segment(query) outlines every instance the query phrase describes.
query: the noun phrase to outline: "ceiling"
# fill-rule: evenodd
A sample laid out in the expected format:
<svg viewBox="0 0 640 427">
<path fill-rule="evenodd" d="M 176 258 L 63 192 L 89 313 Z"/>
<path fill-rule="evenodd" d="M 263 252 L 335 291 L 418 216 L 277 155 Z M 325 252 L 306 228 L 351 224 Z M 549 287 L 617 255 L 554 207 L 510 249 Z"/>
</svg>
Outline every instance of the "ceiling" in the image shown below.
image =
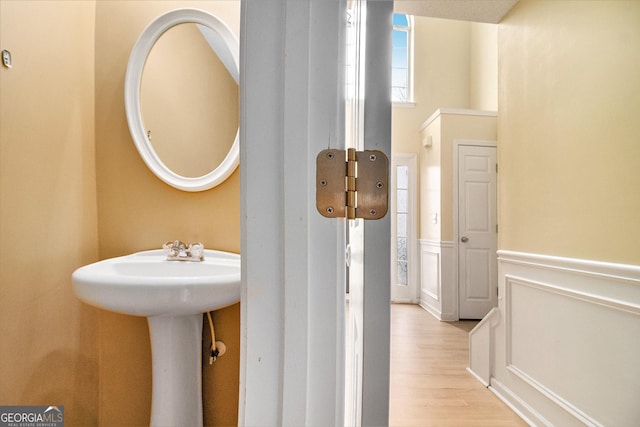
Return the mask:
<svg viewBox="0 0 640 427">
<path fill-rule="evenodd" d="M 394 0 L 394 12 L 413 15 L 488 23 L 496 24 L 511 10 L 518 0 Z"/>
</svg>

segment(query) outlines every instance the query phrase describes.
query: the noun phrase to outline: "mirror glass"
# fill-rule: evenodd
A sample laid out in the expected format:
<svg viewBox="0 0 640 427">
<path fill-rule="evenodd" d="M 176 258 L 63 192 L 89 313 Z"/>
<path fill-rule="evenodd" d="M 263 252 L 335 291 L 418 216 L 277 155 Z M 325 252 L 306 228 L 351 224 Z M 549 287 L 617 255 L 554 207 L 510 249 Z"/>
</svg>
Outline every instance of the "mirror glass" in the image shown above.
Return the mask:
<svg viewBox="0 0 640 427">
<path fill-rule="evenodd" d="M 187 191 L 201 191 L 222 183 L 237 167 L 239 158 L 238 134 L 239 116 L 238 57 L 239 49 L 237 38 L 223 22 L 207 12 L 196 9 L 178 9 L 160 16 L 145 29 L 132 50 L 125 79 L 125 108 L 132 137 L 138 151 L 149 168 L 162 180 L 173 187 Z"/>
<path fill-rule="evenodd" d="M 147 58 L 143 73 L 140 92 L 142 117 L 153 149 L 164 164 L 174 172 L 185 177 L 199 177 L 212 171 L 224 160 L 234 141 L 239 122 L 238 85 L 208 41 L 217 34 L 210 29 L 193 23 L 183 23 L 175 26 L 166 31 L 156 42 Z"/>
</svg>

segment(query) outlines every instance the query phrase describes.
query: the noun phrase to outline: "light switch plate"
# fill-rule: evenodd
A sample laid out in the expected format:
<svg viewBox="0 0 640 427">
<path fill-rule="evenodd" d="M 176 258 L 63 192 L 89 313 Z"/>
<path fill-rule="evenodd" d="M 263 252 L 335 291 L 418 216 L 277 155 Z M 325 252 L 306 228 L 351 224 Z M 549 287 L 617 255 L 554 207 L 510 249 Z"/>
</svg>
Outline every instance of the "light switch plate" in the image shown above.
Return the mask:
<svg viewBox="0 0 640 427">
<path fill-rule="evenodd" d="M 2 53 L 2 61 L 4 66 L 8 68 L 11 68 L 12 66 L 12 62 L 11 53 L 7 50 L 3 50 Z"/>
</svg>

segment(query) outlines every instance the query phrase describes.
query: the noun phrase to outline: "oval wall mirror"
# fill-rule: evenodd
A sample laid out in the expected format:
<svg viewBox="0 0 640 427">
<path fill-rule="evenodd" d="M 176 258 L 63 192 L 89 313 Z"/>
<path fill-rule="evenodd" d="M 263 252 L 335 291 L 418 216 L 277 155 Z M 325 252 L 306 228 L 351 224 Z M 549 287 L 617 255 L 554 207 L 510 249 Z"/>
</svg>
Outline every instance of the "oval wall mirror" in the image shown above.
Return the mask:
<svg viewBox="0 0 640 427">
<path fill-rule="evenodd" d="M 232 31 L 220 20 L 206 11 L 195 9 L 178 9 L 159 16 L 143 32 L 132 50 L 125 78 L 125 107 L 128 124 L 135 145 L 144 162 L 156 176 L 169 185 L 185 191 L 203 191 L 218 185 L 231 175 L 239 163 L 238 117 L 239 43 Z"/>
</svg>

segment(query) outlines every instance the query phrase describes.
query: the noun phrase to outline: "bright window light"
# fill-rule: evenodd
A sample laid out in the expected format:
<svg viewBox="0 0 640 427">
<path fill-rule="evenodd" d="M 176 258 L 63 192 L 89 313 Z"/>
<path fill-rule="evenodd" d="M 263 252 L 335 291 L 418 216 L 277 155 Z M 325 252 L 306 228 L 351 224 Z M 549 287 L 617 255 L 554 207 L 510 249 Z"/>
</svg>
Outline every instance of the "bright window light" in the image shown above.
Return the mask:
<svg viewBox="0 0 640 427">
<path fill-rule="evenodd" d="M 412 102 L 411 83 L 411 33 L 410 18 L 404 14 L 393 14 L 393 21 L 392 48 L 392 92 L 391 94 L 393 102 L 405 103 Z"/>
</svg>

